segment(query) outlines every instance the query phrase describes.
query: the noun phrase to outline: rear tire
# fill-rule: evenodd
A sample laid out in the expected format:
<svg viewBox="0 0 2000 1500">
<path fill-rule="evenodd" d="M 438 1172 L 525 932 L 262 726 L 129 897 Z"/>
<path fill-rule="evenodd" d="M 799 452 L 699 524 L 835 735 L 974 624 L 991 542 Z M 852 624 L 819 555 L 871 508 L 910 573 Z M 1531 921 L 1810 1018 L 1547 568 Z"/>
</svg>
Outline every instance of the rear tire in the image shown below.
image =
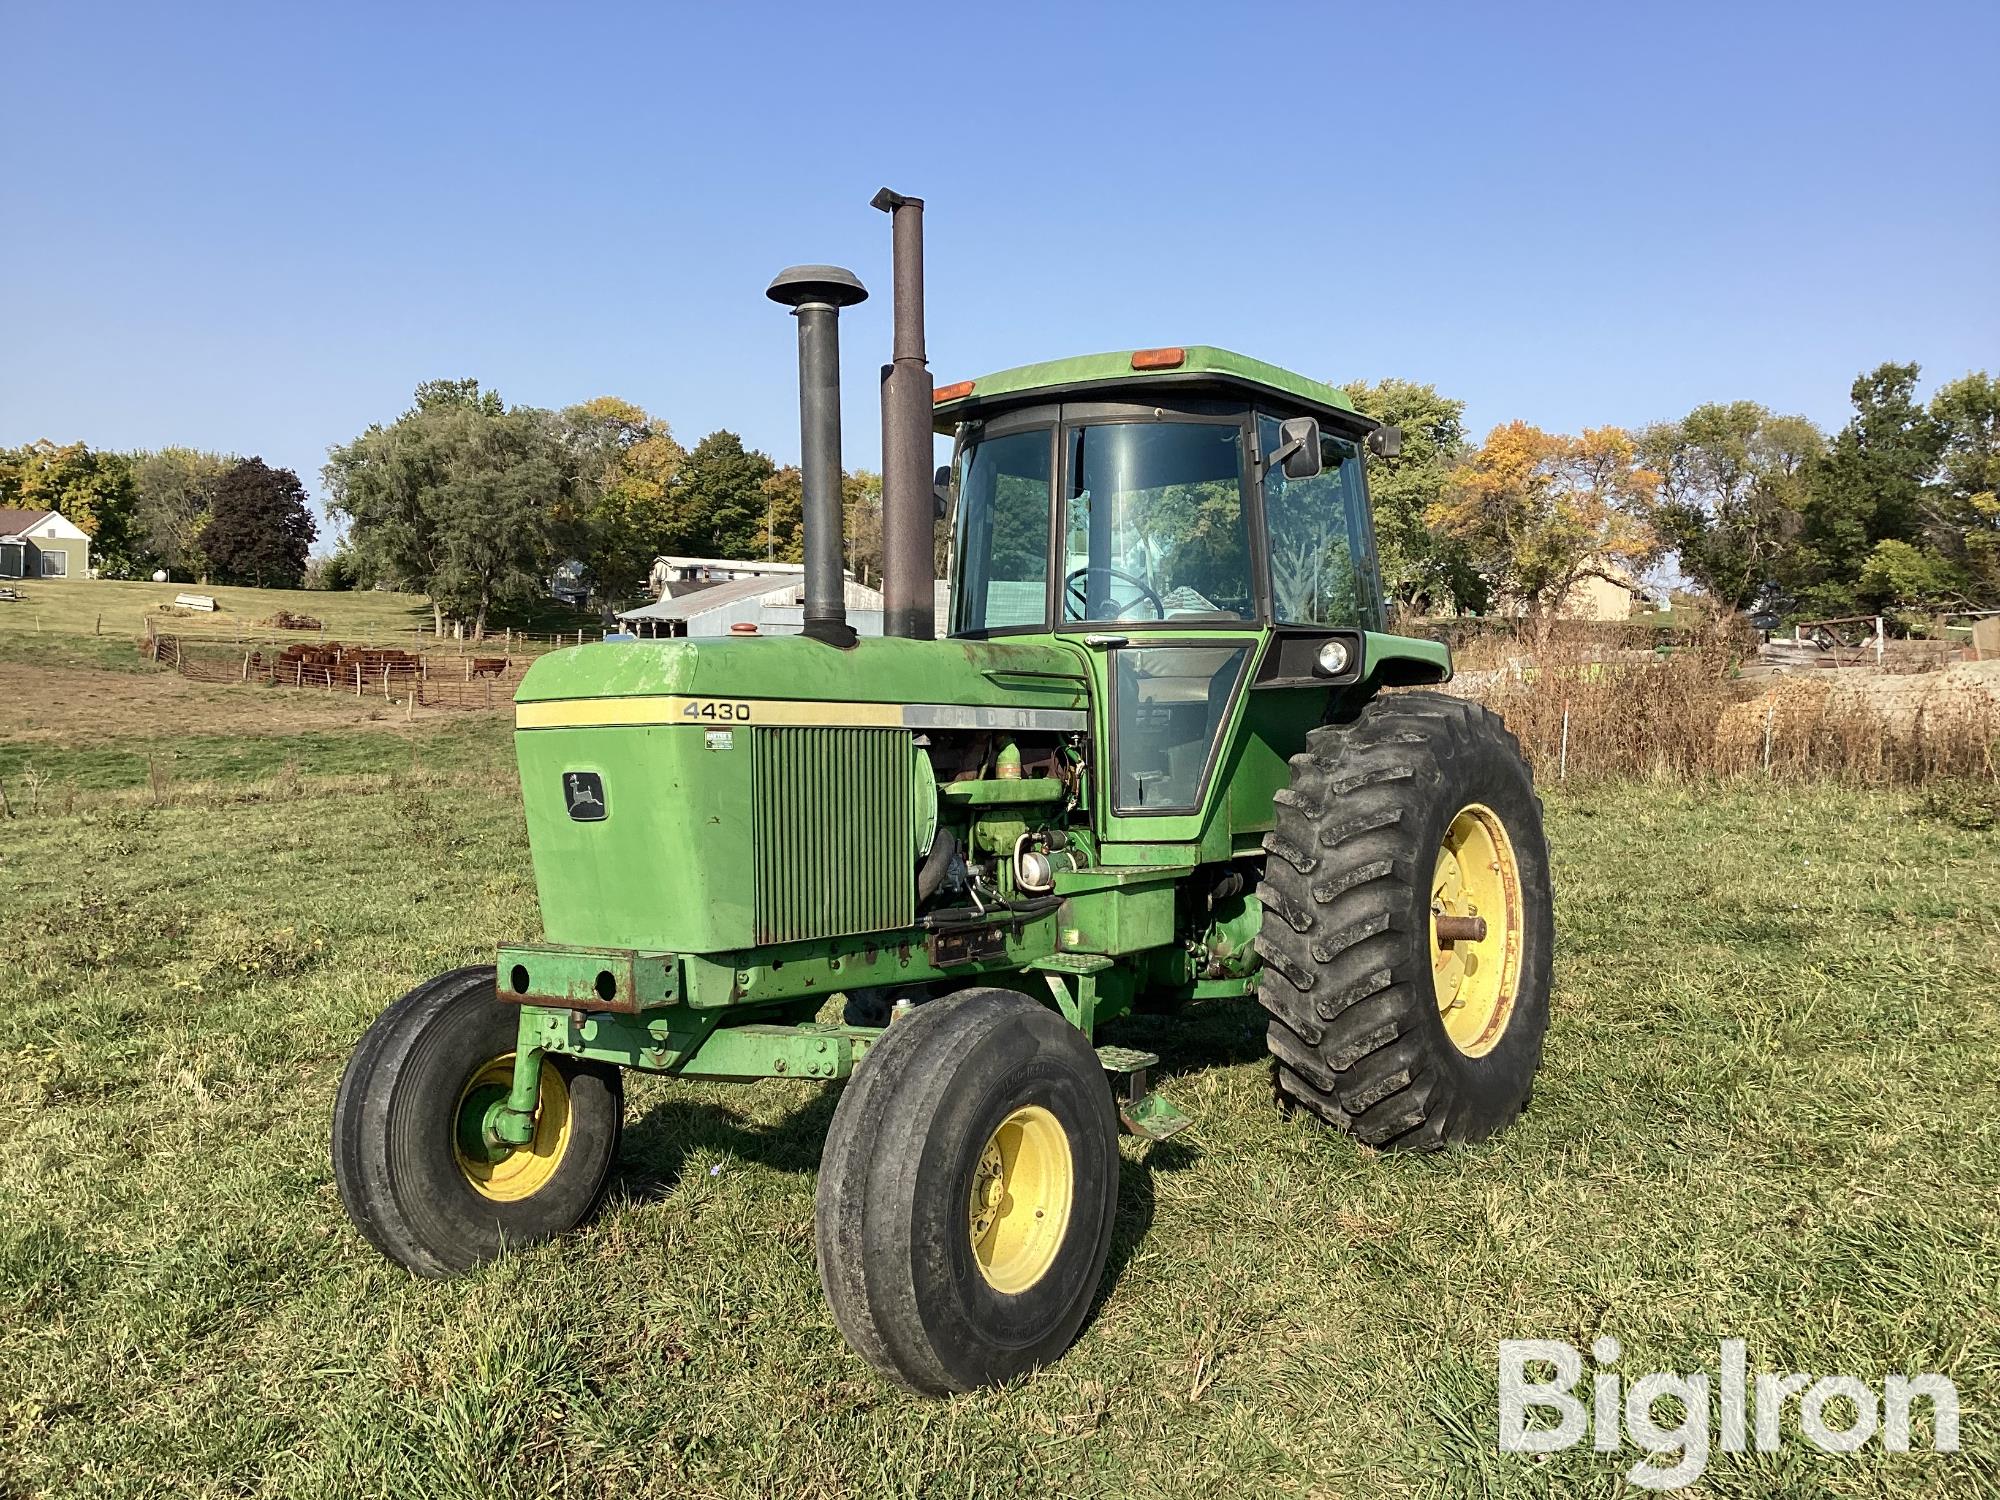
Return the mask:
<svg viewBox="0 0 2000 1500">
<path fill-rule="evenodd" d="M 1054 1359 L 1070 1345 L 1087 1314 L 1108 1257 L 1118 1184 L 1117 1120 L 1108 1080 L 1088 1040 L 1049 1008 L 1011 991 L 975 988 L 903 1013 L 862 1061 L 837 1108 L 824 1149 L 816 1201 L 818 1264 L 835 1321 L 853 1348 L 878 1371 L 923 1393 L 940 1394 L 1001 1382 Z"/>
<path fill-rule="evenodd" d="M 450 971 L 420 985 L 389 1007 L 366 1033 L 349 1061 L 336 1095 L 332 1133 L 332 1167 L 343 1205 L 364 1236 L 381 1252 L 421 1276 L 442 1277 L 469 1269 L 511 1248 L 565 1233 L 594 1212 L 607 1184 L 622 1128 L 622 1079 L 618 1069 L 545 1055 L 536 1137 L 527 1147 L 489 1153 L 466 1128 L 507 1085 L 517 1042 L 520 1008 L 497 1000 L 492 965 Z"/>
<path fill-rule="evenodd" d="M 1441 693 L 1410 693 L 1372 700 L 1350 721 L 1313 730 L 1279 802 L 1260 898 L 1264 913 L 1256 948 L 1265 962 L 1259 986 L 1279 1099 L 1376 1147 L 1428 1149 L 1481 1139 L 1509 1125 L 1527 1105 L 1546 1033 L 1553 938 L 1551 883 L 1539 801 L 1515 738 L 1491 710 Z M 1488 922 L 1484 938 L 1440 941 L 1433 918 L 1470 914 Z"/>
</svg>

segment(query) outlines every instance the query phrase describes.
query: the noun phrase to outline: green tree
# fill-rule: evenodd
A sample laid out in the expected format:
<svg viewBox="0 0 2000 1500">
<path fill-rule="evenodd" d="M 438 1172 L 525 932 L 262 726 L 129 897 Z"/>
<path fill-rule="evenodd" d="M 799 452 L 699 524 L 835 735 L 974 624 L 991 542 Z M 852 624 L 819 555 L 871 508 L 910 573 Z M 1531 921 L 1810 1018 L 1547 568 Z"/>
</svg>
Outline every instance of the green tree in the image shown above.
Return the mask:
<svg viewBox="0 0 2000 1500">
<path fill-rule="evenodd" d="M 1984 373 L 1969 374 L 1940 388 L 1930 402 L 1929 413 L 1940 449 L 1940 473 L 1925 506 L 1925 532 L 1932 549 L 1956 569 L 1967 598 L 1978 608 L 2000 606 L 2000 380 Z"/>
<path fill-rule="evenodd" d="M 1800 533 L 1811 467 L 1825 450 L 1825 438 L 1806 417 L 1775 415 L 1756 402 L 1742 401 L 1701 405 L 1679 421 L 1652 425 L 1639 434 L 1639 461 L 1661 477 L 1656 523 L 1664 540 L 1678 550 L 1681 571 L 1710 597 L 1730 609 L 1747 610 L 1770 594 L 1785 550 Z"/>
<path fill-rule="evenodd" d="M 1915 396 L 1918 365 L 1886 363 L 1856 379 L 1851 389 L 1855 413 L 1810 471 L 1799 544 L 1787 553 L 1780 580 L 1785 593 L 1804 611 L 1832 615 L 1856 612 L 1864 602 L 1858 588 L 1860 573 L 1877 543 L 1889 540 L 1920 544 L 1926 494 L 1938 467 L 1940 438 L 1935 422 Z"/>
<path fill-rule="evenodd" d="M 1403 446 L 1399 457 L 1368 459 L 1368 483 L 1385 598 L 1406 609 L 1429 613 L 1483 611 L 1489 603 L 1487 584 L 1463 538 L 1439 530 L 1430 519 L 1433 508 L 1444 498 L 1450 473 L 1466 456 L 1462 401 L 1441 395 L 1433 385 L 1390 378 L 1378 382 L 1352 381 L 1341 387 L 1364 416 L 1403 429 Z"/>
<path fill-rule="evenodd" d="M 721 429 L 703 438 L 681 463 L 672 481 L 670 500 L 675 529 L 663 551 L 722 557 L 749 557 L 759 553 L 767 507 L 764 484 L 776 474 L 776 465 L 766 453 L 745 449 L 737 433 Z"/>
<path fill-rule="evenodd" d="M 444 410 L 441 445 L 450 456 L 435 503 L 441 524 L 442 562 L 431 582 L 431 592 L 462 618 L 469 618 L 474 638 L 483 638 L 493 608 L 501 602 L 532 598 L 546 588 L 553 562 L 549 541 L 554 518 L 574 494 L 575 481 L 554 415 L 536 408 L 514 408 L 497 415 L 463 407 Z"/>
<path fill-rule="evenodd" d="M 303 487 L 294 471 L 269 468 L 259 457 L 239 462 L 219 479 L 212 492 L 209 521 L 197 539 L 197 546 L 224 582 L 245 583 L 260 587 L 299 588 L 305 572 L 311 543 L 317 532 Z"/>
<path fill-rule="evenodd" d="M 375 425 L 348 444 L 331 450 L 325 472 L 332 509 L 350 520 L 349 538 L 361 574 L 424 592 L 432 602 L 435 627 L 442 632 L 446 610 L 470 620 L 475 635 L 483 634 L 488 615 L 499 600 L 528 597 L 544 588 L 552 563 L 552 538 L 559 518 L 576 510 L 577 467 L 555 414 L 534 408 L 507 408 L 496 392 L 482 391 L 475 381 L 445 381 L 418 386 L 414 407 L 388 426 Z"/>
<path fill-rule="evenodd" d="M 221 478 L 242 460 L 179 446 L 132 455 L 135 489 L 134 526 L 141 549 L 160 565 L 198 581 L 206 581 L 210 565 L 198 542 L 211 517 L 214 491 Z"/>
<path fill-rule="evenodd" d="M 143 559 L 136 555 L 131 535 L 135 494 L 131 462 L 125 455 L 95 450 L 80 442 L 60 445 L 44 439 L 13 449 L 0 449 L 0 506 L 36 510 L 55 510 L 90 536 L 92 567 L 108 577 L 131 577 Z"/>
</svg>

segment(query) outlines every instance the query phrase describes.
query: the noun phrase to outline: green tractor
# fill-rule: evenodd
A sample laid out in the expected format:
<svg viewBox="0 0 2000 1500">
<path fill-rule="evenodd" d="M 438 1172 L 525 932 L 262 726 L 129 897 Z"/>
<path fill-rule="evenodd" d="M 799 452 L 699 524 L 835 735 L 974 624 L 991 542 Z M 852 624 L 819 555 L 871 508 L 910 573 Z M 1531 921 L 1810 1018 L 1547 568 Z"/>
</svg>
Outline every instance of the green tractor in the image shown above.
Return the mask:
<svg viewBox="0 0 2000 1500">
<path fill-rule="evenodd" d="M 1364 466 L 1398 442 L 1327 385 L 1213 347 L 1160 348 L 1036 364 L 933 390 L 922 342 L 921 202 L 884 191 L 874 202 L 894 216 L 896 359 L 884 369 L 884 637 L 858 639 L 843 614 L 838 312 L 867 294 L 838 267 L 794 267 L 769 288 L 798 321 L 807 551 L 802 635 L 605 641 L 541 657 L 516 694 L 516 747 L 545 939 L 424 982 L 386 1010 L 352 1054 L 333 1109 L 333 1168 L 348 1214 L 379 1250 L 418 1274 L 443 1277 L 579 1225 L 602 1199 L 619 1145 L 625 1070 L 702 1080 L 844 1079 L 816 1187 L 818 1268 L 838 1326 L 867 1363 L 918 1390 L 945 1393 L 1008 1379 L 1060 1355 L 1086 1318 L 1112 1241 L 1121 1130 L 1158 1140 L 1187 1122 L 1147 1081 L 1156 1056 L 1098 1042 L 1099 1027 L 1135 1010 L 1254 997 L 1265 1014 L 1278 1103 L 1380 1148 L 1438 1148 L 1500 1131 L 1526 1107 L 1547 1023 L 1552 938 L 1550 876 L 1538 801 L 1516 742 L 1489 710 L 1421 687 L 1450 676 L 1442 645 L 1385 633 Z M 947 629 L 934 630 L 933 545 L 941 513 L 951 534 Z M 955 440 L 952 467 L 931 474 L 933 433 Z"/>
</svg>

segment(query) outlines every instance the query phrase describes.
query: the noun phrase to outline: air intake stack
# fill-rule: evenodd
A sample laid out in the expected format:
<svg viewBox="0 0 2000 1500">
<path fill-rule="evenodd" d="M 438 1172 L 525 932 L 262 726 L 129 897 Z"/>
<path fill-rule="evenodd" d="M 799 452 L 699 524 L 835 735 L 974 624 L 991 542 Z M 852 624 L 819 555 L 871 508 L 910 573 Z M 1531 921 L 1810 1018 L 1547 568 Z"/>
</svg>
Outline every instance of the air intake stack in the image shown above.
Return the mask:
<svg viewBox="0 0 2000 1500">
<path fill-rule="evenodd" d="M 935 637 L 934 550 L 936 514 L 932 470 L 932 384 L 925 349 L 922 200 L 882 188 L 871 201 L 873 207 L 892 215 L 894 360 L 882 369 L 884 601 L 884 634 L 926 640 Z"/>
<path fill-rule="evenodd" d="M 845 614 L 839 348 L 838 323 L 840 309 L 866 300 L 867 291 L 851 272 L 835 266 L 809 265 L 786 268 L 770 284 L 766 296 L 793 309 L 798 325 L 805 581 L 803 635 L 841 648 L 855 645 L 856 635 Z"/>
</svg>

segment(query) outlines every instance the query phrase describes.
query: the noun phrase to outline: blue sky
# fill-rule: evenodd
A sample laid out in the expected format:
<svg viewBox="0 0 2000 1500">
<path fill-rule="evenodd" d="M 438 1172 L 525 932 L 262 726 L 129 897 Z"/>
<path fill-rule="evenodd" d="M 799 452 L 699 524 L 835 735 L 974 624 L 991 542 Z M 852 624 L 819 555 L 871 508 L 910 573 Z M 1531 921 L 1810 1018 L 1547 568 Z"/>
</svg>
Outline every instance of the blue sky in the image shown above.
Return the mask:
<svg viewBox="0 0 2000 1500">
<path fill-rule="evenodd" d="M 612 392 L 666 417 L 686 442 L 726 425 L 786 461 L 798 452 L 791 323 L 761 292 L 780 266 L 819 259 L 850 265 L 878 295 L 845 321 L 848 464 L 877 461 L 876 367 L 888 350 L 888 224 L 866 201 L 883 184 L 928 198 L 931 362 L 939 383 L 1035 358 L 1167 342 L 1216 342 L 1330 379 L 1405 375 L 1465 399 L 1474 432 L 1515 416 L 1558 429 L 1676 416 L 1701 400 L 1751 398 L 1837 426 L 1852 377 L 1886 358 L 1922 362 L 1927 385 L 2000 362 L 2000 7 L 1993 4 L 1107 6 L 89 6 L 1 2 L 0 444 L 47 437 L 115 448 L 190 443 L 294 466 L 316 491 L 326 447 L 402 410 L 419 379 L 474 375 L 513 401 L 553 406 Z"/>
</svg>

